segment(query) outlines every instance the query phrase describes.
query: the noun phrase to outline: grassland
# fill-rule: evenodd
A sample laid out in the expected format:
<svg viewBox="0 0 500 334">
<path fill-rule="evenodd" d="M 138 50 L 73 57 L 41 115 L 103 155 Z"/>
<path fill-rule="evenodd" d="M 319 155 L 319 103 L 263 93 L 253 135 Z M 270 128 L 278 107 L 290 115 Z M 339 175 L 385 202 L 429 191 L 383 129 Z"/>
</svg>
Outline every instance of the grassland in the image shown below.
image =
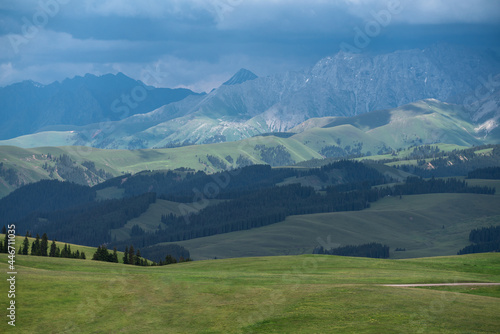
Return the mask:
<svg viewBox="0 0 500 334">
<path fill-rule="evenodd" d="M 460 108 L 433 100 L 425 100 L 388 111 L 369 113 L 346 119 L 335 118 L 317 119 L 304 123 L 305 131 L 296 134 L 289 138 L 280 138 L 273 136 L 258 136 L 238 141 L 164 149 L 120 150 L 104 150 L 88 147 L 68 146 L 28 148 L 25 149 L 13 146 L 0 146 L 0 160 L 6 167 L 16 169 L 21 181 L 27 183 L 49 178 L 61 178 L 56 174 L 49 177 L 49 172 L 41 167 L 46 163 L 53 167 L 54 163 L 43 158 L 48 152 L 56 157 L 62 154 L 66 154 L 79 164 L 87 160 L 93 161 L 98 169 L 103 169 L 115 176 L 125 173 L 135 173 L 144 170 L 160 170 L 187 167 L 208 172 L 214 172 L 219 168 L 208 161 L 207 155 L 216 156 L 229 166 L 235 168 L 237 159 L 240 155 L 255 163 L 263 163 L 259 150 L 254 149 L 256 145 L 265 145 L 270 148 L 282 144 L 290 154 L 292 160 L 296 162 L 322 158 L 321 152 L 325 147 L 334 146 L 350 151 L 358 147 L 362 153 L 370 155 L 370 159 L 377 160 L 395 157 L 391 155 L 374 155 L 390 150 L 404 149 L 412 146 L 439 143 L 441 150 L 450 150 L 484 144 L 473 136 L 474 126 L 465 119 Z M 69 132 L 33 134 L 8 141 L 0 141 L 4 145 L 17 145 L 23 147 L 30 147 L 47 144 L 47 139 L 55 138 L 53 145 L 67 145 L 73 142 L 67 138 L 75 135 Z M 0 196 L 4 196 L 20 185 L 10 185 L 0 178 Z M 411 151 L 404 150 L 397 154 L 397 158 L 404 159 Z M 333 121 L 332 127 L 309 127 L 313 125 L 322 126 L 328 121 Z M 405 163 L 416 164 L 416 160 Z"/>
<path fill-rule="evenodd" d="M 395 197 L 385 198 L 372 204 L 371 208 L 362 211 L 348 212 L 326 213 L 288 217 L 285 221 L 261 228 L 183 241 L 177 243 L 189 249 L 192 258 L 197 259 L 223 258 L 247 256 L 289 255 L 310 254 L 315 246 L 322 245 L 326 248 L 336 247 L 340 245 L 359 244 L 371 242 L 379 242 L 391 246 L 391 258 L 406 258 L 457 254 L 456 252 L 469 244 L 468 236 L 471 229 L 500 224 L 500 195 L 454 194 L 430 194 L 423 195 L 404 196 L 400 199 Z M 395 248 L 403 248 L 407 251 L 395 252 Z"/>
<path fill-rule="evenodd" d="M 145 170 L 158 170 L 175 169 L 181 167 L 188 167 L 198 170 L 202 170 L 209 173 L 219 171 L 207 160 L 207 155 L 216 156 L 231 167 L 236 168 L 236 161 L 240 155 L 257 164 L 265 163 L 261 160 L 260 151 L 254 149 L 256 145 L 264 145 L 268 147 L 283 145 L 290 154 L 292 160 L 298 162 L 322 157 L 320 154 L 296 140 L 271 137 L 255 137 L 236 142 L 228 142 L 216 144 L 197 145 L 166 149 L 128 150 L 107 150 L 88 147 L 69 146 L 53 147 L 42 147 L 27 149 L 11 146 L 0 146 L 0 160 L 6 168 L 13 168 L 24 183 L 36 182 L 42 179 L 63 179 L 55 173 L 51 178 L 48 171 L 42 168 L 46 162 L 52 167 L 55 163 L 47 159 L 47 154 L 57 157 L 63 154 L 67 155 L 81 167 L 81 163 L 88 161 L 94 162 L 97 169 L 102 169 L 114 176 L 118 176 L 127 173 L 135 173 Z M 16 189 L 18 185 L 10 185 L 0 177 L 0 198 Z M 229 155 L 232 159 L 232 164 L 225 160 Z"/>
<path fill-rule="evenodd" d="M 246 258 L 192 262 L 161 267 L 137 267 L 108 263 L 23 256 L 17 256 L 16 297 L 16 329 L 8 332 L 31 333 L 493 333 L 499 330 L 500 299 L 495 297 L 496 292 L 487 288 L 476 294 L 418 288 L 385 287 L 379 284 L 462 282 L 500 282 L 500 253 L 448 257 L 402 260 L 383 260 L 316 255 L 279 257 Z M 6 255 L 0 254 L 0 271 L 7 272 Z M 0 325 L 0 333 L 9 331 L 5 316 Z M 1 279 L 0 291 L 8 291 L 7 280 Z M 7 293 L 1 293 L 1 305 L 7 305 Z"/>
</svg>

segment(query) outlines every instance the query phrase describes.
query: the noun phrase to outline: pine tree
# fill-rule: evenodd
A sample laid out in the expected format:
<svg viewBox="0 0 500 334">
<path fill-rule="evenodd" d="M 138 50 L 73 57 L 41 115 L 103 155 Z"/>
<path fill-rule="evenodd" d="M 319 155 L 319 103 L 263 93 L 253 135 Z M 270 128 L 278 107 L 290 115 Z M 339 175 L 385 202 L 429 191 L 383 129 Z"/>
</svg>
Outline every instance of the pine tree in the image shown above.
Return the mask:
<svg viewBox="0 0 500 334">
<path fill-rule="evenodd" d="M 98 246 L 98 247 L 96 251 L 93 256 L 92 260 L 103 261 L 109 262 L 110 256 L 110 255 L 105 245 Z"/>
<path fill-rule="evenodd" d="M 7 231 L 5 225 L 4 225 L 2 229 L 2 234 L 4 234 L 4 240 L 2 248 L 2 252 L 4 253 L 8 253 L 8 236 Z"/>
<path fill-rule="evenodd" d="M 135 261 L 135 265 L 141 265 L 141 254 L 139 248 L 136 253 Z"/>
<path fill-rule="evenodd" d="M 3 243 L 0 239 L 0 253 L 3 253 Z"/>
<path fill-rule="evenodd" d="M 80 254 L 80 259 L 84 259 L 85 261 L 86 257 L 85 252 L 82 251 Z"/>
<path fill-rule="evenodd" d="M 27 232 L 23 242 L 23 245 L 21 253 L 23 255 L 28 255 L 29 247 L 28 232 Z"/>
<path fill-rule="evenodd" d="M 129 264 L 135 264 L 135 251 L 133 245 L 131 245 L 129 249 Z"/>
<path fill-rule="evenodd" d="M 50 248 L 49 257 L 55 257 L 56 255 L 56 251 L 57 247 L 55 241 L 56 240 L 53 240 Z"/>
<path fill-rule="evenodd" d="M 48 255 L 47 250 L 48 252 L 48 238 L 46 233 L 45 232 L 42 236 L 42 239 L 40 245 L 40 255 L 42 256 L 46 256 Z"/>
<path fill-rule="evenodd" d="M 62 258 L 66 258 L 69 257 L 68 254 L 68 245 L 66 244 L 65 243 L 64 247 L 60 253 L 60 255 Z"/>
<path fill-rule="evenodd" d="M 169 255 L 166 256 L 165 260 L 165 264 L 167 265 L 177 263 L 177 260 L 169 254 Z"/>
<path fill-rule="evenodd" d="M 56 248 L 54 257 L 61 257 L 61 251 L 59 247 L 57 246 Z"/>
<path fill-rule="evenodd" d="M 35 240 L 32 244 L 31 255 L 40 256 L 41 254 L 40 241 L 40 237 L 38 233 Z"/>
<path fill-rule="evenodd" d="M 112 262 L 118 263 L 118 256 L 116 247 L 114 247 L 113 252 L 112 258 Z"/>
<path fill-rule="evenodd" d="M 124 264 L 128 264 L 129 263 L 128 256 L 128 247 L 126 247 L 125 250 L 123 258 L 123 262 Z"/>
</svg>

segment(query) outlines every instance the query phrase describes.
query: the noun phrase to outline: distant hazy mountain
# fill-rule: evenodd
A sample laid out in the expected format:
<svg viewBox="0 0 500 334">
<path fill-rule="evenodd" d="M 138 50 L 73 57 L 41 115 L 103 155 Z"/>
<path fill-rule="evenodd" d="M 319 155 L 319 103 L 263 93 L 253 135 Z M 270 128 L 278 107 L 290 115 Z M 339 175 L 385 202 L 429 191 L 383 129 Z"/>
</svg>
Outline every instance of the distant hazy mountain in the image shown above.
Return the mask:
<svg viewBox="0 0 500 334">
<path fill-rule="evenodd" d="M 472 95 L 468 96 L 465 105 L 466 109 L 471 113 L 472 119 L 477 125 L 476 131 L 483 136 L 491 141 L 500 141 L 500 74 L 495 76 L 491 75 L 484 79 L 483 84 L 476 89 Z"/>
<path fill-rule="evenodd" d="M 185 97 L 196 94 L 187 89 L 177 89 L 155 88 L 130 78 L 121 73 L 115 75 L 109 74 L 101 76 L 96 76 L 88 74 L 83 77 L 78 76 L 73 78 L 47 85 L 42 85 L 32 81 L 27 81 L 0 88 L 0 116 L 2 120 L 0 124 L 0 139 L 6 139 L 35 132 L 56 125 L 80 126 L 105 121 L 116 121 L 137 114 L 148 112 L 166 104 L 184 99 Z"/>
<path fill-rule="evenodd" d="M 471 97 L 484 79 L 493 74 L 500 73 L 500 63 L 493 54 L 447 45 L 435 45 L 423 50 L 406 50 L 380 55 L 339 53 L 321 60 L 310 69 L 273 75 L 265 77 L 259 77 L 243 68 L 224 84 L 207 95 L 193 95 L 184 100 L 166 105 L 145 114 L 134 115 L 123 120 L 102 124 L 92 124 L 72 131 L 52 133 L 43 137 L 45 145 L 90 145 L 102 148 L 124 148 L 128 149 L 162 147 L 191 143 L 197 144 L 233 141 L 263 133 L 287 131 L 308 119 L 335 116 L 351 117 L 375 110 L 394 108 L 424 99 L 432 98 L 445 102 L 460 104 Z M 470 118 L 479 122 L 481 117 L 495 118 L 496 108 L 491 109 L 491 103 L 482 98 L 469 107 Z M 16 139 L 7 143 L 27 147 L 40 142 L 40 133 L 35 141 L 31 136 Z"/>
<path fill-rule="evenodd" d="M 222 84 L 225 85 L 233 85 L 240 84 L 244 82 L 258 78 L 255 74 L 248 70 L 244 69 L 240 69 L 236 74 L 227 81 Z"/>
</svg>

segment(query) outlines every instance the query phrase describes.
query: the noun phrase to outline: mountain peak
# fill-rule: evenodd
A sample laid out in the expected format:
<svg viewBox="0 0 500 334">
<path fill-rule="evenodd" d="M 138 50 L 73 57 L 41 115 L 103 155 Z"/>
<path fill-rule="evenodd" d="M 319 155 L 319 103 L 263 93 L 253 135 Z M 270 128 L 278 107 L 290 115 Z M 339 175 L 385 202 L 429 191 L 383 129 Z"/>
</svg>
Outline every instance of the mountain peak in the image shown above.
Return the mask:
<svg viewBox="0 0 500 334">
<path fill-rule="evenodd" d="M 234 75 L 227 81 L 222 84 L 225 85 L 235 85 L 240 84 L 244 82 L 258 78 L 259 77 L 252 72 L 246 69 L 242 68 Z"/>
</svg>

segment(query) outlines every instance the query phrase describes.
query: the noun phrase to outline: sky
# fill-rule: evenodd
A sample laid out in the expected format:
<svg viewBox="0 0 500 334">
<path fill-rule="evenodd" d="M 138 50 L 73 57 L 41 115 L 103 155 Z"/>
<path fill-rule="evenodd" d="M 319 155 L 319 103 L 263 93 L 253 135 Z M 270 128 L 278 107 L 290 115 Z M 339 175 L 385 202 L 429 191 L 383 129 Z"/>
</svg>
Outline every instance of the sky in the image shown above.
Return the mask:
<svg viewBox="0 0 500 334">
<path fill-rule="evenodd" d="M 121 72 L 133 78 L 157 87 L 186 87 L 198 92 L 209 91 L 227 80 L 242 67 L 262 76 L 310 67 L 322 58 L 341 51 L 377 53 L 412 48 L 421 48 L 440 42 L 466 45 L 473 48 L 489 48 L 500 52 L 500 0 L 223 0 L 0 0 L 0 87 L 25 80 L 31 80 L 45 84 L 88 73 L 98 75 Z"/>
</svg>

